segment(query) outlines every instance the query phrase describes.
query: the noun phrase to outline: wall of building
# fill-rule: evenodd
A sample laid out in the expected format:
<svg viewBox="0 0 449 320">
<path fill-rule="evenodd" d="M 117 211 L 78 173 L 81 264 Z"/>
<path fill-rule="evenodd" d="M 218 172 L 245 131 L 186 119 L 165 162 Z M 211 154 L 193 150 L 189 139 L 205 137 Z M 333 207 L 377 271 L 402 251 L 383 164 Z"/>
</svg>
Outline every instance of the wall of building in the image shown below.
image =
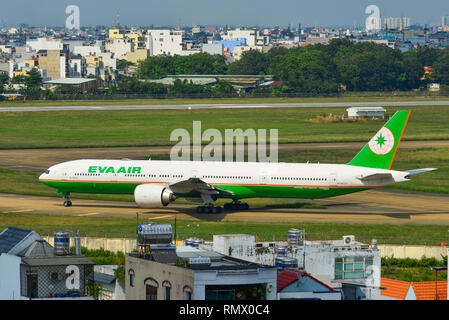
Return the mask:
<svg viewBox="0 0 449 320">
<path fill-rule="evenodd" d="M 429 258 L 432 257 L 441 260 L 441 256 L 447 255 L 447 247 L 431 246 L 411 246 L 389 245 L 378 245 L 378 247 L 381 252 L 381 257 L 386 257 L 405 258 L 420 259 L 424 256 Z M 98 249 L 102 248 L 109 251 L 115 252 L 119 251 L 124 252 L 130 252 L 136 248 L 136 239 L 116 238 L 105 238 L 83 237 L 81 239 L 81 245 L 89 249 Z M 274 248 L 264 247 L 256 250 L 269 252 L 265 259 L 256 262 L 264 264 L 270 264 L 274 263 L 275 252 Z M 248 255 L 244 250 L 251 250 L 251 247 L 246 245 L 234 250 L 240 250 L 240 254 L 236 255 L 237 258 Z M 46 241 L 53 245 L 53 236 L 42 236 Z M 73 238 L 71 238 L 71 244 L 74 244 Z"/>
<path fill-rule="evenodd" d="M 21 258 L 13 255 L 5 254 L 5 253 L 0 255 L 0 300 L 17 300 L 21 299 L 20 276 L 20 270 Z"/>
<path fill-rule="evenodd" d="M 215 270 L 197 270 L 195 273 L 194 300 L 205 300 L 205 290 L 207 285 L 222 286 L 231 285 L 238 285 L 265 284 L 267 285 L 266 294 L 266 300 L 276 300 L 277 295 L 276 291 L 277 285 L 277 272 L 276 268 L 269 268 L 265 269 L 261 268 L 257 270 L 257 272 L 241 270 L 240 272 L 222 272 Z"/>
<path fill-rule="evenodd" d="M 163 281 L 169 281 L 171 285 L 171 289 L 170 296 L 171 300 L 184 300 L 184 288 L 187 286 L 193 289 L 194 285 L 194 271 L 190 269 L 163 264 L 153 261 L 152 261 L 129 256 L 126 257 L 125 274 L 125 284 L 126 300 L 146 300 L 146 289 L 145 280 L 152 278 L 158 283 L 157 294 L 157 300 L 164 300 L 164 292 Z M 134 272 L 134 286 L 130 287 L 130 272 Z"/>
</svg>

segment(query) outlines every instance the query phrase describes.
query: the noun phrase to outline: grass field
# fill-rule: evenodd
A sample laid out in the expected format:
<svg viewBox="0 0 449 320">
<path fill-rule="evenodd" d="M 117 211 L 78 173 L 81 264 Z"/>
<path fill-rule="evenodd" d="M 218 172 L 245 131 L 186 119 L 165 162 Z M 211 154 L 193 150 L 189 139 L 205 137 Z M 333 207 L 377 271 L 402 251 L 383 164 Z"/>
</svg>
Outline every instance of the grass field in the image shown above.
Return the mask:
<svg viewBox="0 0 449 320">
<path fill-rule="evenodd" d="M 217 222 L 209 221 L 200 221 L 177 219 L 176 224 L 177 239 L 186 239 L 193 236 L 212 241 L 213 234 L 236 234 L 241 233 L 255 235 L 257 241 L 286 241 L 289 228 L 296 228 L 305 230 L 307 240 L 325 240 L 340 239 L 344 235 L 350 234 L 355 236 L 358 241 L 369 243 L 371 239 L 376 238 L 379 244 L 438 245 L 442 242 L 448 242 L 447 230 L 449 225 L 388 224 L 356 224 L 334 223 L 299 223 L 277 222 L 268 223 L 258 222 L 224 221 Z M 84 217 L 21 213 L 5 213 L 0 213 L 0 231 L 9 226 L 35 230 L 42 235 L 53 235 L 55 231 L 62 229 L 75 231 L 80 230 L 80 236 L 118 238 L 134 238 L 136 233 L 136 219 L 123 217 Z M 157 219 L 156 223 L 171 223 L 174 228 L 175 219 Z M 145 216 L 140 216 L 140 224 L 149 221 Z"/>
<path fill-rule="evenodd" d="M 179 141 L 170 141 L 170 134 L 174 129 L 181 128 L 192 132 L 193 121 L 202 121 L 202 131 L 210 128 L 221 130 L 223 138 L 225 129 L 278 129 L 279 143 L 329 142 L 368 141 L 380 128 L 386 120 L 375 120 L 367 122 L 351 122 L 322 124 L 308 121 L 318 116 L 331 114 L 338 115 L 346 114 L 345 108 L 277 108 L 273 109 L 256 109 L 184 110 L 101 111 L 26 112 L 0 113 L 0 149 L 21 148 L 105 147 L 124 146 L 173 145 Z M 420 140 L 449 139 L 449 107 L 439 106 L 437 107 L 409 107 L 412 112 L 408 126 L 403 137 L 404 140 Z M 392 115 L 398 108 L 388 108 L 388 115 Z"/>
<path fill-rule="evenodd" d="M 179 98 L 157 99 L 116 99 L 88 100 L 33 101 L 0 101 L 0 107 L 5 106 L 74 106 L 81 105 L 85 106 L 96 105 L 157 105 L 180 104 L 245 104 L 268 103 L 293 103 L 336 102 L 370 102 L 382 100 L 385 101 L 408 101 L 412 100 L 421 101 L 448 100 L 449 96 L 442 96 L 437 94 L 419 95 L 412 92 L 378 92 L 370 93 L 363 92 L 361 93 L 351 93 L 338 97 L 272 97 L 250 98 L 246 97 L 226 98 Z"/>
</svg>

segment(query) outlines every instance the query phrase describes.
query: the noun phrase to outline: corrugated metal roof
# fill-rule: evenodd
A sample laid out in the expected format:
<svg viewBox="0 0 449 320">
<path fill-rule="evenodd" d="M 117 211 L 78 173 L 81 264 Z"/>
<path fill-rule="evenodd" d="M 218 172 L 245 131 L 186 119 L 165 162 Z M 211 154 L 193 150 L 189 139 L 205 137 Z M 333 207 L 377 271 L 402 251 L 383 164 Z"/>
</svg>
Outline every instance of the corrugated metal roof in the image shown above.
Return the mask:
<svg viewBox="0 0 449 320">
<path fill-rule="evenodd" d="M 82 84 L 88 82 L 96 81 L 96 79 L 86 78 L 62 78 L 58 79 L 46 81 L 42 82 L 45 84 L 58 84 L 77 85 Z"/>
<path fill-rule="evenodd" d="M 28 258 L 36 258 L 53 257 L 55 256 L 54 251 L 54 249 L 47 241 L 43 240 L 38 240 L 32 243 L 25 251 L 20 253 L 19 255 Z"/>
<path fill-rule="evenodd" d="M 8 227 L 8 228 L 1 232 L 0 235 L 0 254 L 3 253 L 8 253 L 28 235 L 32 232 L 31 230 L 27 230 L 14 227 Z"/>
<path fill-rule="evenodd" d="M 62 265 L 93 265 L 94 263 L 89 259 L 83 256 L 56 256 L 52 258 L 23 258 L 22 261 L 26 264 L 30 266 L 39 266 Z"/>
<path fill-rule="evenodd" d="M 94 273 L 90 273 L 88 276 L 88 280 L 93 281 L 98 283 L 109 284 L 113 283 L 115 281 L 116 277 L 106 274 L 102 273 L 98 273 L 96 272 Z"/>
</svg>

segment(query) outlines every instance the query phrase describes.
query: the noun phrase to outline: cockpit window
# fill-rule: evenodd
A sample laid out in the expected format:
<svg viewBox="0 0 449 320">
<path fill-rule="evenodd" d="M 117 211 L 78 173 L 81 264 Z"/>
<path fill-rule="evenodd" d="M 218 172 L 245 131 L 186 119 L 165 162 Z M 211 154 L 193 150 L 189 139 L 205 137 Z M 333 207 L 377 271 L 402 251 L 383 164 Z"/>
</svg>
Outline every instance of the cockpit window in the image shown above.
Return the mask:
<svg viewBox="0 0 449 320">
<path fill-rule="evenodd" d="M 45 174 L 49 174 L 50 172 L 50 170 L 46 170 L 45 173 Z"/>
</svg>

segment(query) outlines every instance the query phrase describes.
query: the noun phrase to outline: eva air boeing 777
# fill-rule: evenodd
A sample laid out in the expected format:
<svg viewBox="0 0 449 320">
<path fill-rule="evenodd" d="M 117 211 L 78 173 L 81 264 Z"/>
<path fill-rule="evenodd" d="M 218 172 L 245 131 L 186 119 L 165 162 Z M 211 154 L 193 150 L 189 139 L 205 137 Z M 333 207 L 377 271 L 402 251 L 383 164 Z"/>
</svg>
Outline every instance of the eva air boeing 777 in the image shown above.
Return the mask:
<svg viewBox="0 0 449 320">
<path fill-rule="evenodd" d="M 139 160 L 80 160 L 65 162 L 51 167 L 40 176 L 39 181 L 58 190 L 65 200 L 64 206 L 71 206 L 70 193 L 133 194 L 137 205 L 144 208 L 164 207 L 178 198 L 185 198 L 194 202 L 204 203 L 206 205 L 197 207 L 197 212 L 219 213 L 223 208 L 212 205 L 217 199 L 225 198 L 233 201 L 224 206 L 224 210 L 248 210 L 248 205 L 239 201 L 246 198 L 284 198 L 315 199 L 331 197 L 372 189 L 410 180 L 411 175 L 436 170 L 432 168 L 401 171 L 390 170 L 409 117 L 410 111 L 398 111 L 374 136 L 362 150 L 348 164 L 274 163 L 242 162 L 167 161 Z"/>
</svg>

